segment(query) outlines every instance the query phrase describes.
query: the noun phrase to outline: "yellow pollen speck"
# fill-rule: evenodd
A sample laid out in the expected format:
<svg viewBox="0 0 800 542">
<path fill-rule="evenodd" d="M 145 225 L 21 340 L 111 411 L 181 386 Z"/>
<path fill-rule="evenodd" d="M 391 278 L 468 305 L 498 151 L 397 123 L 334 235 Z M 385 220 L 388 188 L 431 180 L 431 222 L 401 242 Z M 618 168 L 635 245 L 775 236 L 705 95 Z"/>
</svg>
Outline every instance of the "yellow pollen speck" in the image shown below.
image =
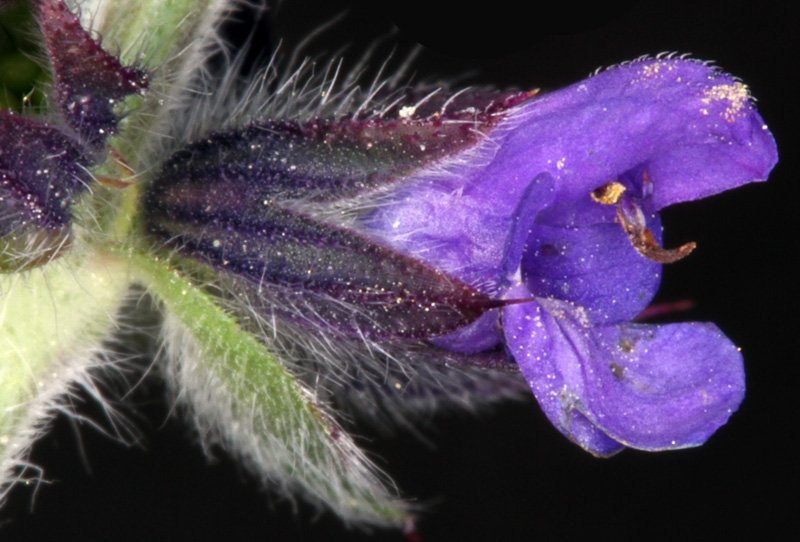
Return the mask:
<svg viewBox="0 0 800 542">
<path fill-rule="evenodd" d="M 659 72 L 661 67 L 661 63 L 654 63 L 645 65 L 642 69 L 642 75 L 646 77 L 651 77 Z"/>
<path fill-rule="evenodd" d="M 625 186 L 617 181 L 611 181 L 590 192 L 590 196 L 595 202 L 606 205 L 612 205 L 617 203 L 626 189 Z"/>
<path fill-rule="evenodd" d="M 738 114 L 742 111 L 748 103 L 749 95 L 747 86 L 741 83 L 737 82 L 732 84 L 724 84 L 716 85 L 705 91 L 702 102 L 707 105 L 717 102 L 723 101 L 727 102 L 727 107 L 720 115 L 728 122 L 733 122 Z"/>
<path fill-rule="evenodd" d="M 213 239 L 212 245 L 214 248 L 218 248 L 221 246 L 221 242 L 219 239 L 215 239 L 214 241 Z"/>
<path fill-rule="evenodd" d="M 558 170 L 559 170 L 563 169 L 565 165 L 566 157 L 561 157 L 558 161 L 557 159 L 556 166 Z"/>
</svg>

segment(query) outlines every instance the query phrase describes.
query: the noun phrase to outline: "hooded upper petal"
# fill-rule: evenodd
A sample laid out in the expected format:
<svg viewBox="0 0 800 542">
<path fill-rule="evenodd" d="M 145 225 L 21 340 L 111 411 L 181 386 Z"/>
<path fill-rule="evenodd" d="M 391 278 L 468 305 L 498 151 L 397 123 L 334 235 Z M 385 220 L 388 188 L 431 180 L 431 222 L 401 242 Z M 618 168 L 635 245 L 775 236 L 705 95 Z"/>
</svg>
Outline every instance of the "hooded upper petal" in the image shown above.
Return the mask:
<svg viewBox="0 0 800 542">
<path fill-rule="evenodd" d="M 547 170 L 559 181 L 557 198 L 562 201 L 577 200 L 596 187 L 638 167 L 646 168 L 654 182 L 653 209 L 657 210 L 673 203 L 701 198 L 751 182 L 765 179 L 778 158 L 774 140 L 752 104 L 747 87 L 742 83 L 703 62 L 678 59 L 649 59 L 616 66 L 584 81 L 545 95 L 517 109 L 507 120 L 509 130 L 490 169 L 480 181 L 490 193 L 491 187 L 506 186 L 527 172 Z"/>
<path fill-rule="evenodd" d="M 536 222 L 572 226 L 597 223 L 600 211 L 586 212 L 589 192 L 611 180 L 636 177 L 646 170 L 653 184 L 647 207 L 650 213 L 672 203 L 700 198 L 750 182 L 764 180 L 778 158 L 774 140 L 753 105 L 745 85 L 703 62 L 673 58 L 643 60 L 616 66 L 569 87 L 536 97 L 512 110 L 479 145 L 415 175 L 415 181 L 395 193 L 391 204 L 374 212 L 365 225 L 392 246 L 441 266 L 467 281 L 477 280 L 476 265 L 484 281 L 499 280 L 502 269 L 491 266 L 501 252 L 517 205 L 532 180 L 545 173 L 554 179 L 553 203 L 536 217 Z"/>
</svg>

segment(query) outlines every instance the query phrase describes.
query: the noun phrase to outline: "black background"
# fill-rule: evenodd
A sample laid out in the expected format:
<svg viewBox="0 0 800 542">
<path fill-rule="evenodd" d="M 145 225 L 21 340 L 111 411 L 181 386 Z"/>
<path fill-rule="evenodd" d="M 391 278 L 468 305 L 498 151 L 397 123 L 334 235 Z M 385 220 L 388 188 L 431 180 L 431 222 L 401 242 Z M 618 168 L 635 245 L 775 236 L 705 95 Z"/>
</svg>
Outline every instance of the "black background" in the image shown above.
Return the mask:
<svg viewBox="0 0 800 542">
<path fill-rule="evenodd" d="M 580 536 L 653 539 L 698 536 L 768 538 L 785 529 L 783 539 L 798 535 L 798 484 L 796 390 L 800 383 L 796 327 L 798 300 L 794 268 L 798 226 L 797 94 L 798 38 L 791 36 L 799 21 L 783 3 L 688 2 L 607 4 L 591 9 L 566 1 L 549 6 L 525 2 L 529 13 L 501 2 L 485 2 L 477 8 L 434 9 L 436 2 L 358 3 L 286 0 L 280 7 L 277 26 L 268 28 L 262 19 L 257 42 L 265 47 L 281 34 L 295 40 L 314 25 L 350 9 L 312 50 L 332 50 L 347 42 L 353 57 L 382 32 L 394 28 L 399 53 L 420 42 L 425 48 L 416 66 L 419 77 L 449 79 L 466 74 L 463 82 L 550 89 L 579 80 L 598 67 L 662 51 L 686 52 L 712 61 L 746 81 L 759 101 L 759 110 L 778 141 L 781 160 L 767 184 L 752 185 L 703 201 L 683 205 L 664 212 L 667 246 L 694 239 L 700 247 L 689 259 L 667 268 L 660 300 L 692 298 L 698 304 L 685 319 L 714 321 L 744 349 L 749 393 L 739 412 L 702 448 L 658 454 L 627 451 L 610 460 L 596 460 L 570 444 L 548 424 L 533 400 L 501 406 L 479 416 L 464 414 L 438 416 L 426 427 L 427 443 L 401 432 L 384 438 L 363 427 L 364 445 L 407 495 L 428 508 L 416 525 L 421 540 L 571 540 Z M 52 485 L 17 489 L 0 517 L 0 540 L 82 539 L 87 540 L 403 540 L 402 534 L 377 530 L 370 535 L 346 529 L 331 515 L 280 501 L 264 492 L 224 455 L 209 465 L 181 422 L 170 418 L 158 383 L 150 382 L 136 394 L 145 447 L 125 447 L 83 428 L 80 447 L 70 424 L 59 419 L 53 432 L 35 447 L 34 460 L 45 466 Z M 232 36 L 245 30 L 246 23 L 231 29 Z"/>
</svg>

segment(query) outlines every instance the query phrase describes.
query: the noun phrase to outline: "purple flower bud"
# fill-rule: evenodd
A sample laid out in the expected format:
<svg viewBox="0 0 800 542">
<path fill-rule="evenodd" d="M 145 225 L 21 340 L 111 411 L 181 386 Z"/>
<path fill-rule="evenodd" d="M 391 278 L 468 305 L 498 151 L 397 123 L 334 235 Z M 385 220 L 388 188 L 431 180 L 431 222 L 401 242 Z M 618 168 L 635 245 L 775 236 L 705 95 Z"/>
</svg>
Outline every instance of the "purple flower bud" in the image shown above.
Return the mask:
<svg viewBox="0 0 800 542">
<path fill-rule="evenodd" d="M 221 269 L 250 299 L 255 310 L 309 323 L 323 332 L 367 336 L 379 341 L 426 340 L 444 352 L 471 356 L 503 346 L 517 364 L 548 418 L 568 437 L 595 455 L 610 455 L 625 446 L 651 450 L 692 446 L 703 442 L 735 411 L 745 392 L 741 356 L 731 342 L 711 324 L 642 325 L 629 322 L 648 305 L 658 286 L 661 266 L 689 255 L 693 242 L 671 250 L 660 247 L 659 209 L 766 178 L 777 159 L 774 141 L 755 110 L 744 85 L 702 62 L 656 58 L 618 66 L 567 88 L 538 97 L 515 95 L 493 101 L 478 92 L 419 108 L 406 107 L 393 119 L 319 121 L 301 124 L 262 122 L 190 145 L 167 160 L 146 197 L 148 230 L 183 254 Z"/>
<path fill-rule="evenodd" d="M 114 110 L 117 102 L 129 94 L 142 90 L 147 84 L 146 74 L 138 69 L 123 67 L 118 59 L 104 51 L 80 24 L 79 18 L 69 10 L 63 0 L 35 0 L 34 5 L 52 68 L 55 96 L 59 109 L 48 117 L 24 117 L 12 112 L 0 111 L 0 235 L 2 239 L 0 268 L 16 269 L 45 262 L 59 254 L 70 239 L 71 208 L 93 179 L 88 169 L 96 160 L 95 151 L 104 151 L 106 139 L 115 132 L 119 119 Z"/>
<path fill-rule="evenodd" d="M 122 66 L 118 58 L 106 52 L 88 33 L 81 25 L 78 16 L 71 12 L 62 0 L 35 0 L 38 23 L 43 35 L 51 65 L 54 82 L 55 98 L 66 121 L 88 145 L 96 149 L 102 149 L 107 138 L 117 130 L 118 118 L 114 111 L 115 105 L 123 98 L 146 88 L 148 79 L 145 72 L 136 68 Z"/>
<path fill-rule="evenodd" d="M 44 254 L 30 254 L 22 265 L 28 265 L 39 258 L 52 256 L 59 250 L 69 231 L 70 208 L 79 194 L 86 189 L 89 176 L 86 167 L 90 161 L 75 141 L 58 129 L 45 123 L 9 112 L 0 111 L 0 236 L 3 242 L 3 266 L 15 267 L 16 252 L 43 250 Z"/>
</svg>

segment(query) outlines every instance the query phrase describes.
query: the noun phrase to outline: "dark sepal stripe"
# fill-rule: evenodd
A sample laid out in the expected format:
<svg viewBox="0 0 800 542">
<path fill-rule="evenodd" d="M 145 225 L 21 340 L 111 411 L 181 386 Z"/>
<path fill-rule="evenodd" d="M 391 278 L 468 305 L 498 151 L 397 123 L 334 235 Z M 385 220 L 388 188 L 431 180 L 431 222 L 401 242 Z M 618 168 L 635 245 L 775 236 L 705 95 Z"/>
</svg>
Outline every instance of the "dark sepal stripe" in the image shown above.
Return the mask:
<svg viewBox="0 0 800 542">
<path fill-rule="evenodd" d="M 464 98 L 455 103 L 465 102 L 462 109 L 453 108 L 443 115 L 426 108 L 427 118 L 390 118 L 315 120 L 301 123 L 289 121 L 257 121 L 244 128 L 210 134 L 174 154 L 163 166 L 154 189 L 177 194 L 186 186 L 195 191 L 201 187 L 219 192 L 248 193 L 247 202 L 259 202 L 265 199 L 301 199 L 321 202 L 353 197 L 359 194 L 402 182 L 408 174 L 433 162 L 475 144 L 486 130 L 502 118 L 502 113 L 519 101 L 519 93 L 497 96 L 497 102 L 485 98 L 480 102 L 486 110 L 476 109 L 475 103 Z"/>
<path fill-rule="evenodd" d="M 444 334 L 471 322 L 487 310 L 503 304 L 455 278 L 378 243 L 357 232 L 301 214 L 290 201 L 321 203 L 356 197 L 363 193 L 404 182 L 413 171 L 474 145 L 507 111 L 531 93 L 481 93 L 460 95 L 451 100 L 439 95 L 422 104 L 418 114 L 399 108 L 383 117 L 363 119 L 349 118 L 301 122 L 264 120 L 195 141 L 167 159 L 148 189 L 143 206 L 149 232 L 180 253 L 205 262 L 238 278 L 241 288 L 255 291 L 257 298 L 268 297 L 272 306 L 262 305 L 263 310 L 282 311 L 280 304 L 294 307 L 283 314 L 354 335 L 426 338 Z M 297 315 L 306 308 L 309 316 Z"/>
<path fill-rule="evenodd" d="M 295 319 L 318 325 L 326 325 L 345 334 L 384 337 L 426 338 L 447 333 L 471 322 L 487 310 L 502 305 L 502 301 L 491 299 L 465 283 L 444 274 L 417 260 L 380 245 L 357 232 L 321 222 L 294 211 L 266 205 L 260 217 L 222 216 L 218 210 L 207 217 L 200 208 L 191 212 L 185 208 L 156 205 L 151 200 L 148 217 L 150 232 L 185 256 L 195 258 L 246 281 L 245 288 L 271 299 L 277 305 L 283 303 L 294 308 L 289 313 L 307 308 L 310 314 Z"/>
</svg>

